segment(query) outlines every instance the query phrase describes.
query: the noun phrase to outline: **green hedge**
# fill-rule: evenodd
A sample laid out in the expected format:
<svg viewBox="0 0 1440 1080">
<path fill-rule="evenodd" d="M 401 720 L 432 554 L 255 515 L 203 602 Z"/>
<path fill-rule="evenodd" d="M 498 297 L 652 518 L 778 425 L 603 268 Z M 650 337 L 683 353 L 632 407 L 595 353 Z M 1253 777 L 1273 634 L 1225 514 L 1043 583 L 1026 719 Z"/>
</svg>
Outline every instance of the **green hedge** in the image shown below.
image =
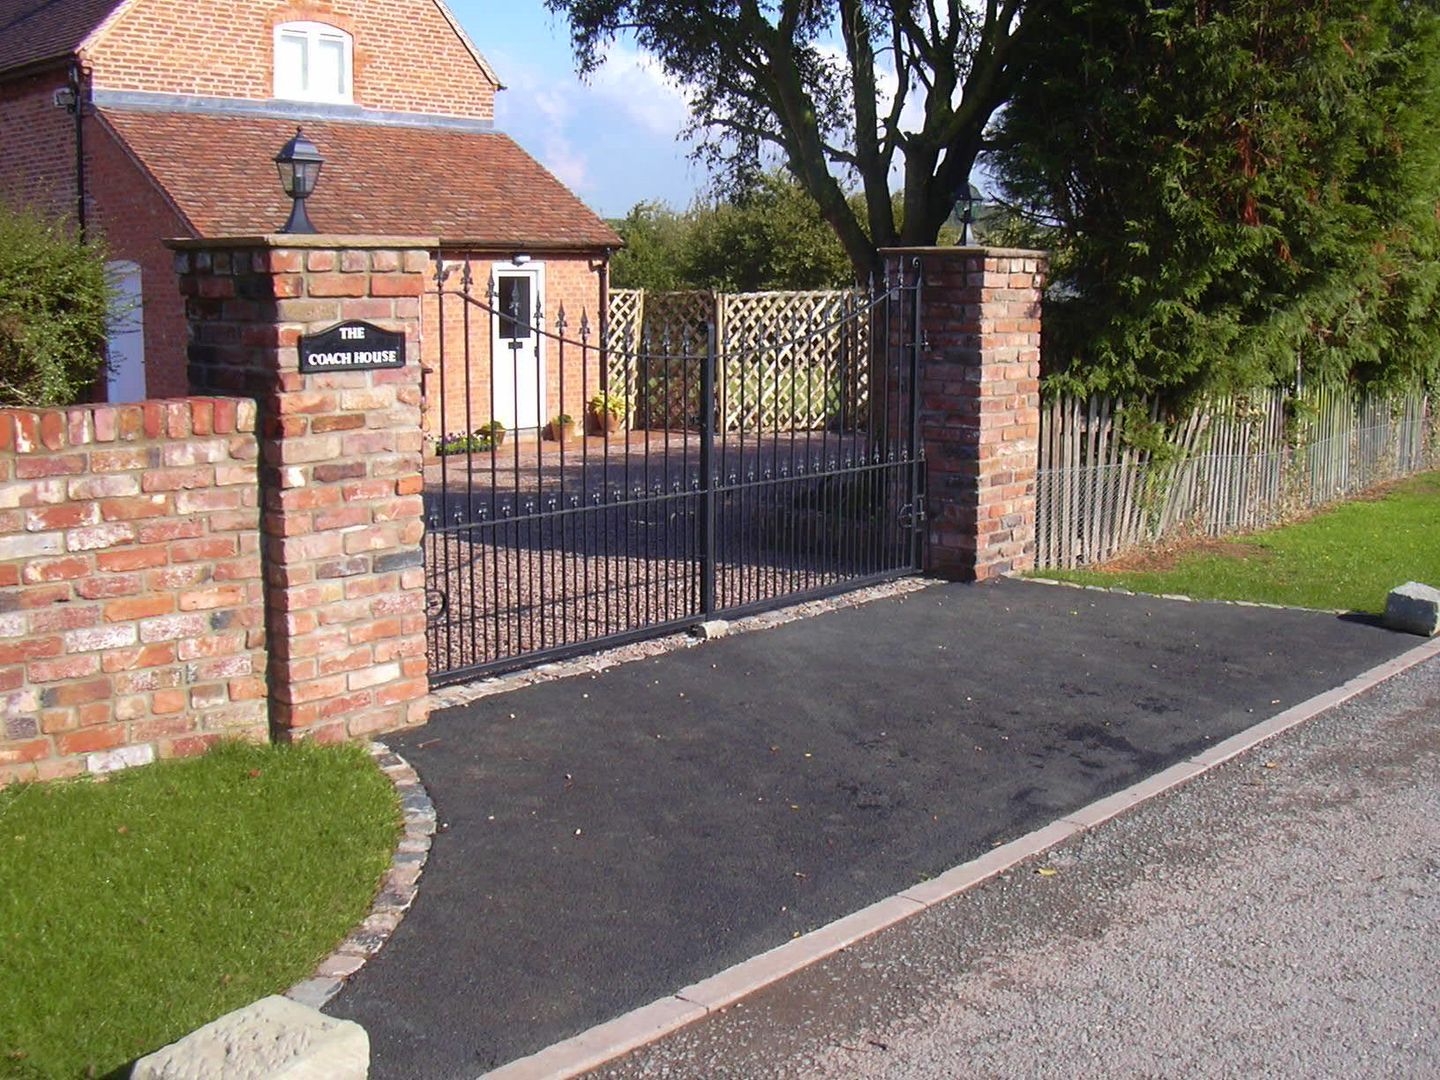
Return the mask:
<svg viewBox="0 0 1440 1080">
<path fill-rule="evenodd" d="M 45 406 L 69 404 L 81 399 L 105 367 L 106 330 L 112 292 L 106 276 L 106 252 L 99 242 L 83 241 L 63 223 L 48 223 L 32 212 L 0 206 L 0 406 Z"/>
</svg>

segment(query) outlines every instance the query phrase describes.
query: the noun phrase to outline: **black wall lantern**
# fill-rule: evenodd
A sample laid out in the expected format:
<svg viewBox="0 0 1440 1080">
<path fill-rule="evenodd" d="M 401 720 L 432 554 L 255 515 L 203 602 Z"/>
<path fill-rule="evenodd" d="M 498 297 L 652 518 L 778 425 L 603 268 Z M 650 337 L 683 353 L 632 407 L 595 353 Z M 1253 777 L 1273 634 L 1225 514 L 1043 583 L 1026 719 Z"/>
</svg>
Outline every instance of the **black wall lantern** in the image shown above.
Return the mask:
<svg viewBox="0 0 1440 1080">
<path fill-rule="evenodd" d="M 305 200 L 313 193 L 324 160 L 317 148 L 297 127 L 296 135 L 288 141 L 274 159 L 285 194 L 294 200 L 289 218 L 281 230 L 282 233 L 316 233 L 306 211 Z"/>
<path fill-rule="evenodd" d="M 959 240 L 959 246 L 968 247 L 975 246 L 976 240 L 973 227 L 975 219 L 974 212 L 976 203 L 982 199 L 982 195 L 976 186 L 967 182 L 957 195 L 956 206 L 961 212 L 962 231 Z"/>
</svg>

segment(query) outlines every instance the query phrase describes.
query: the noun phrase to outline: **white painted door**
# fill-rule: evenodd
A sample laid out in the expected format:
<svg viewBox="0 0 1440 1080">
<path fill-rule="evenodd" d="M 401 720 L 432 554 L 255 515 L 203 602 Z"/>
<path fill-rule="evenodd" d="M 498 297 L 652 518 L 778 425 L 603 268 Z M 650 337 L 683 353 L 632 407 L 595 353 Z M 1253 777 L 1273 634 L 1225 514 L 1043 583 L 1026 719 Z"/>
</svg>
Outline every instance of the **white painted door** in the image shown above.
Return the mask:
<svg viewBox="0 0 1440 1080">
<path fill-rule="evenodd" d="M 492 361 L 494 396 L 494 419 L 500 420 L 509 430 L 538 428 L 544 421 L 544 353 L 542 337 L 535 325 L 537 311 L 543 311 L 543 276 L 538 265 L 521 268 L 496 268 L 495 316 L 493 320 Z"/>
<path fill-rule="evenodd" d="M 108 345 L 107 400 L 111 402 L 138 402 L 147 398 L 145 368 L 141 271 L 139 265 L 126 259 L 107 263 L 107 271 L 114 290 L 107 330 Z"/>
</svg>

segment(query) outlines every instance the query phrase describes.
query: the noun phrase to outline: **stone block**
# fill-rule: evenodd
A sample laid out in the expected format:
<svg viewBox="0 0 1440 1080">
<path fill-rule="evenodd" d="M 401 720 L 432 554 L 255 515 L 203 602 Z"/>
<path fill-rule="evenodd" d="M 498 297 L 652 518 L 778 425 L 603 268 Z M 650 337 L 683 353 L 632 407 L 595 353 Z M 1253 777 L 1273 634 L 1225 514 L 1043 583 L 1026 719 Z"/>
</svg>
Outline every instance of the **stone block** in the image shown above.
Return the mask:
<svg viewBox="0 0 1440 1080">
<path fill-rule="evenodd" d="M 269 996 L 207 1024 L 174 1043 L 137 1061 L 131 1073 L 132 1080 L 289 1080 L 364 1080 L 368 1073 L 369 1043 L 364 1029 L 354 1022 L 327 1017 L 314 1009 L 281 996 Z"/>
<path fill-rule="evenodd" d="M 728 635 L 730 624 L 727 620 L 716 620 L 703 621 L 692 629 L 693 636 L 705 640 L 722 637 Z"/>
<path fill-rule="evenodd" d="M 1388 595 L 1384 622 L 1387 627 L 1399 631 L 1430 637 L 1440 634 L 1440 589 L 1417 582 L 1409 582 L 1391 591 Z"/>
</svg>

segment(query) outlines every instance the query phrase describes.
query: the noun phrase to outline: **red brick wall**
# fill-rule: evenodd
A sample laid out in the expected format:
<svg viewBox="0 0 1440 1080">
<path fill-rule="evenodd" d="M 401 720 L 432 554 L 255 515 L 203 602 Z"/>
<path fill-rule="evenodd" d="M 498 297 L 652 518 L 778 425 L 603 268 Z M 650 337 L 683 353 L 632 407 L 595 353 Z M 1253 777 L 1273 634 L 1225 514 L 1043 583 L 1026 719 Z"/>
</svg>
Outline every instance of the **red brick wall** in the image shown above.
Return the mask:
<svg viewBox="0 0 1440 1080">
<path fill-rule="evenodd" d="M 0 85 L 0 162 L 0 203 L 13 207 L 28 206 L 50 216 L 75 216 L 74 119 L 66 110 L 52 105 L 53 91 L 67 86 L 63 70 L 51 73 Z"/>
<path fill-rule="evenodd" d="M 921 437 L 926 457 L 930 569 L 942 575 L 965 579 L 983 579 L 1033 567 L 1035 554 L 1035 480 L 1039 432 L 1039 355 L 1044 258 L 1039 252 L 967 248 L 888 249 L 884 254 L 894 274 L 903 265 L 907 277 L 916 258 L 923 278 L 921 323 L 929 348 L 922 353 L 919 390 Z"/>
<path fill-rule="evenodd" d="M 194 754 L 223 735 L 260 738 L 267 732 L 265 694 L 254 403 L 230 399 L 197 399 L 34 411 L 0 409 L 0 782 L 67 775 L 160 757 Z"/>
<path fill-rule="evenodd" d="M 468 431 L 491 419 L 491 313 L 450 293 L 461 289 L 462 268 L 468 260 L 475 299 L 492 304 L 485 296 L 494 258 L 481 255 L 464 257 L 445 255 L 445 266 L 455 268 L 448 278 L 441 326 L 441 303 L 433 287 L 433 275 L 423 304 L 422 325 L 425 378 L 425 432 L 431 438 Z M 543 341 L 546 393 L 542 413 L 542 424 L 563 411 L 573 417 L 579 429 L 589 398 L 599 390 L 601 359 L 595 346 L 599 339 L 600 283 L 599 262 L 586 257 L 536 255 L 528 266 L 544 266 L 544 319 L 548 333 L 556 334 L 556 320 L 562 307 L 566 316 L 565 345 L 550 337 Z M 580 349 L 582 314 L 588 317 L 590 350 Z M 441 412 L 441 368 L 442 336 L 444 357 L 444 408 Z M 469 380 L 466 384 L 466 339 L 469 343 Z M 469 331 L 464 322 L 469 307 Z"/>
<path fill-rule="evenodd" d="M 371 109 L 431 113 L 491 119 L 495 89 L 431 0 L 319 0 L 312 4 L 280 4 L 247 0 L 136 0 L 88 50 L 97 88 L 269 100 L 273 93 L 273 26 L 288 21 L 314 21 L 332 24 L 354 35 L 354 102 Z"/>
</svg>

